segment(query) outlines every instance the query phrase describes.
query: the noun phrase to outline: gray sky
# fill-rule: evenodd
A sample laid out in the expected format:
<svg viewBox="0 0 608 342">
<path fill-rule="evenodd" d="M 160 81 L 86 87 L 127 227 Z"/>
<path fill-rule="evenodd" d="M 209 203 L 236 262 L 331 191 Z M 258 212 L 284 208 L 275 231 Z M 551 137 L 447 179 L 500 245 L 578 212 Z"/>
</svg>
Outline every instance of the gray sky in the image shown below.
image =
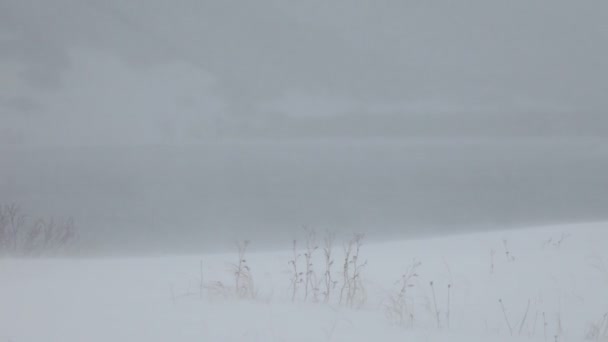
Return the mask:
<svg viewBox="0 0 608 342">
<path fill-rule="evenodd" d="M 147 249 L 208 245 L 245 235 L 289 236 L 303 225 L 376 232 L 380 235 L 445 231 L 451 227 L 463 229 L 608 219 L 608 95 L 608 3 L 604 0 L 417 1 L 309 0 L 209 1 L 191 0 L 0 0 L 0 201 L 16 201 L 42 215 L 74 216 L 92 240 L 100 245 Z"/>
<path fill-rule="evenodd" d="M 183 143 L 219 138 L 268 137 L 305 137 L 518 136 L 606 136 L 608 130 L 606 89 L 608 80 L 608 4 L 601 0 L 575 2 L 567 0 L 455 1 L 258 1 L 56 0 L 0 0 L 0 96 L 2 144 L 32 144 Z"/>
</svg>

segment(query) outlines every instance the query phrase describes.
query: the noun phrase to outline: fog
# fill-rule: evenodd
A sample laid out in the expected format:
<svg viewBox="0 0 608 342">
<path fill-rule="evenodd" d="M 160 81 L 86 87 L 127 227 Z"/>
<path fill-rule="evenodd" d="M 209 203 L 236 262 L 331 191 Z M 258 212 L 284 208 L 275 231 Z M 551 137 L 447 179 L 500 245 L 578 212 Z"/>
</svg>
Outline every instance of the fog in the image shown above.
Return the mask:
<svg viewBox="0 0 608 342">
<path fill-rule="evenodd" d="M 582 2 L 555 0 L 493 2 L 477 0 L 461 2 L 407 1 L 236 1 L 0 0 L 0 203 L 18 203 L 32 215 L 73 217 L 90 253 L 153 253 L 220 249 L 238 238 L 250 238 L 263 247 L 287 241 L 304 226 L 341 231 L 362 231 L 377 239 L 520 227 L 529 225 L 608 220 L 608 96 L 608 3 L 598 0 Z"/>
</svg>

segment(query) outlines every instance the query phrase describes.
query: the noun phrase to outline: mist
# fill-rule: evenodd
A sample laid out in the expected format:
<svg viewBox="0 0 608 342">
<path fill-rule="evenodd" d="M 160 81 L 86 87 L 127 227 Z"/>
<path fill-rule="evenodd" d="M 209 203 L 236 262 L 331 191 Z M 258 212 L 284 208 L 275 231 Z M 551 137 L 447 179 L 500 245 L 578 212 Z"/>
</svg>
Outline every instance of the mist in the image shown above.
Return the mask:
<svg viewBox="0 0 608 342">
<path fill-rule="evenodd" d="M 269 248 L 289 240 L 305 226 L 344 232 L 364 231 L 377 240 L 522 227 L 528 225 L 608 220 L 608 115 L 608 5 L 602 1 L 512 1 L 501 3 L 474 0 L 460 3 L 417 1 L 309 1 L 305 3 L 266 0 L 253 2 L 150 1 L 0 0 L 0 203 L 18 203 L 32 215 L 74 217 L 88 254 L 191 252 L 222 249 L 243 236 Z"/>
<path fill-rule="evenodd" d="M 286 341 L 539 342 L 608 341 L 608 13 L 607 0 L 449 0 L 252 0 L 0 0 L 0 342 L 115 342 Z"/>
</svg>

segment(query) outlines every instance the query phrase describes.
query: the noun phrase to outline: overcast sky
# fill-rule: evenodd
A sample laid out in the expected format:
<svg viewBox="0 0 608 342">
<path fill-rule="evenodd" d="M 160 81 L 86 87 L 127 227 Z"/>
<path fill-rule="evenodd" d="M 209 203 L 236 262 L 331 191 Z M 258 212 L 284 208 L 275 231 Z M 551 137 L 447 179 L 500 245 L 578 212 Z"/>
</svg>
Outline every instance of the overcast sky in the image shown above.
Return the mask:
<svg viewBox="0 0 608 342">
<path fill-rule="evenodd" d="M 94 244 L 147 249 L 195 247 L 255 234 L 289 237 L 303 225 L 386 234 L 426 233 L 451 229 L 484 229 L 547 223 L 607 220 L 608 212 L 608 2 L 604 0 L 573 1 L 569 0 L 450 1 L 406 0 L 211 1 L 191 0 L 0 0 L 0 203 L 18 202 L 39 215 L 72 216 Z"/>
<path fill-rule="evenodd" d="M 32 144 L 187 143 L 217 138 L 308 137 L 517 136 L 607 136 L 606 109 L 608 105 L 608 2 L 601 0 L 575 2 L 567 0 L 457 1 L 315 1 L 262 0 L 258 1 L 140 0 L 0 0 L 0 144 Z"/>
</svg>

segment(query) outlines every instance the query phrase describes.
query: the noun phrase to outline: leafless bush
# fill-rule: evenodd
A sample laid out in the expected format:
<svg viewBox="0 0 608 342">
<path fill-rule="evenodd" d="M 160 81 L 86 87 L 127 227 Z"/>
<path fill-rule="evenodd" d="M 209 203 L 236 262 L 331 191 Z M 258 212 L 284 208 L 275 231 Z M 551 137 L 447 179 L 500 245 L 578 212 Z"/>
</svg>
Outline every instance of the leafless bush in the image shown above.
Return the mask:
<svg viewBox="0 0 608 342">
<path fill-rule="evenodd" d="M 399 286 L 399 290 L 396 294 L 392 294 L 389 298 L 388 304 L 385 307 L 385 312 L 389 320 L 394 324 L 401 326 L 405 326 L 407 321 L 409 321 L 409 327 L 413 329 L 414 323 L 414 312 L 409 308 L 407 294 L 409 289 L 415 286 L 414 279 L 418 277 L 417 268 L 422 264 L 415 260 L 408 268 L 399 281 L 395 282 Z"/>
<path fill-rule="evenodd" d="M 0 205 L 0 249 L 6 254 L 14 255 L 18 253 L 20 236 L 25 229 L 25 216 L 20 212 L 20 208 L 16 204 Z"/>
<path fill-rule="evenodd" d="M 31 229 L 27 230 L 22 245 L 22 249 L 25 254 L 31 255 L 35 255 L 47 253 L 53 253 L 57 252 L 68 245 L 72 241 L 76 238 L 74 224 L 72 219 L 69 219 L 63 223 L 57 224 L 54 219 L 45 220 L 40 218 Z"/>
<path fill-rule="evenodd" d="M 25 256 L 36 256 L 56 254 L 67 249 L 74 244 L 77 239 L 76 230 L 72 218 L 59 222 L 54 219 L 35 219 L 31 225 L 26 215 L 22 213 L 20 207 L 15 204 L 0 206 L 0 255 Z"/>
</svg>

